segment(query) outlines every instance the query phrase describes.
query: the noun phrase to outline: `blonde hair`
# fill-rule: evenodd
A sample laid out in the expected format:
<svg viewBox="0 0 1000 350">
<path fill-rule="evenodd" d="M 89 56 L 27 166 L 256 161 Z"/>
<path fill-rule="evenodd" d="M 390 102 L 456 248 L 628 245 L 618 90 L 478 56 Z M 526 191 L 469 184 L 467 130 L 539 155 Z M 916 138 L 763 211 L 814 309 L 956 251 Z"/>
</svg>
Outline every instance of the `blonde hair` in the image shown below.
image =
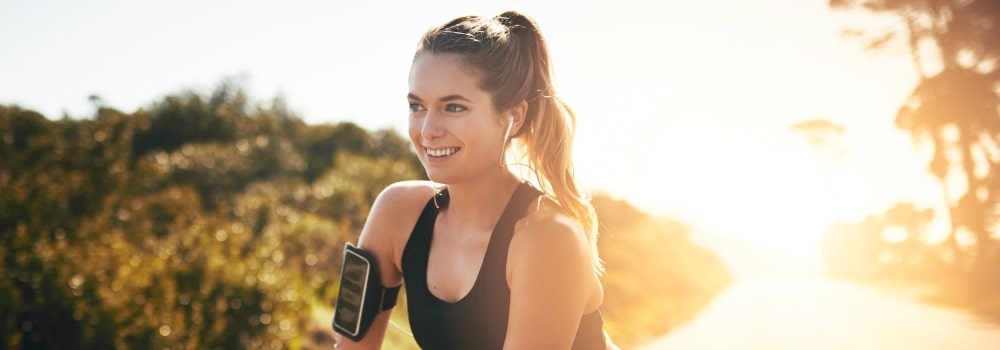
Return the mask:
<svg viewBox="0 0 1000 350">
<path fill-rule="evenodd" d="M 526 158 L 528 167 L 534 171 L 536 185 L 553 199 L 569 215 L 581 224 L 590 243 L 596 272 L 603 272 L 597 249 L 597 217 L 588 195 L 578 187 L 574 175 L 572 156 L 572 146 L 575 133 L 576 117 L 573 111 L 556 93 L 552 83 L 553 74 L 547 45 L 534 19 L 515 11 L 509 11 L 492 18 L 472 16 L 459 17 L 441 26 L 433 28 L 425 34 L 417 50 L 417 56 L 423 53 L 446 53 L 459 55 L 465 63 L 482 74 L 481 88 L 491 93 L 496 111 L 504 111 L 524 101 L 528 104 L 524 125 L 511 137 L 521 141 L 513 143 L 520 158 Z"/>
</svg>

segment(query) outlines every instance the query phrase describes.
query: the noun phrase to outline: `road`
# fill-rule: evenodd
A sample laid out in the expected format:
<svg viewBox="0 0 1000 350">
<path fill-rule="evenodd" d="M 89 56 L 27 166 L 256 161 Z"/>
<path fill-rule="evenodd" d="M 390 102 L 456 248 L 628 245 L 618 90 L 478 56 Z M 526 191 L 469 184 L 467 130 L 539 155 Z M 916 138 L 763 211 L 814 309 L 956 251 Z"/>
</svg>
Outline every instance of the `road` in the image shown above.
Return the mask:
<svg viewBox="0 0 1000 350">
<path fill-rule="evenodd" d="M 638 348 L 643 350 L 674 349 L 694 350 L 705 349 L 904 349 L 911 350 L 934 349 L 1000 350 L 1000 325 L 957 310 L 923 303 L 915 295 L 826 277 L 810 268 L 786 269 L 756 269 L 752 271 L 736 271 L 737 279 L 707 306 L 695 319 L 665 336 Z M 741 264 L 739 257 L 734 258 L 730 249 L 721 248 L 721 255 L 732 264 Z M 789 266 L 788 261 L 774 260 L 772 265 Z"/>
</svg>

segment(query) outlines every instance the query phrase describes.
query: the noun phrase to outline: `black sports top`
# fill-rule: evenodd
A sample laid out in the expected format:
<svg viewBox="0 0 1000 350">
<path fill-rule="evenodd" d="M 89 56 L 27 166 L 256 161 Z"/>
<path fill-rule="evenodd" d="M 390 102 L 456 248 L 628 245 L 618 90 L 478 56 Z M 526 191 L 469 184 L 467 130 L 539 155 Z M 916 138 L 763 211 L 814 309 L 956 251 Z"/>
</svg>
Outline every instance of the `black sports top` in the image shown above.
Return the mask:
<svg viewBox="0 0 1000 350">
<path fill-rule="evenodd" d="M 468 294 L 454 303 L 444 301 L 431 294 L 427 284 L 427 264 L 434 227 L 438 211 L 433 199 L 428 201 L 403 251 L 402 264 L 410 324 L 416 341 L 422 349 L 503 349 L 509 314 L 510 290 L 506 280 L 506 265 L 508 249 L 513 233 L 514 224 L 525 215 L 527 206 L 539 196 L 540 192 L 527 183 L 521 183 L 511 197 L 492 233 L 477 278 Z M 582 316 L 572 348 L 580 350 L 605 349 L 606 345 L 603 330 L 603 321 L 600 310 Z"/>
</svg>

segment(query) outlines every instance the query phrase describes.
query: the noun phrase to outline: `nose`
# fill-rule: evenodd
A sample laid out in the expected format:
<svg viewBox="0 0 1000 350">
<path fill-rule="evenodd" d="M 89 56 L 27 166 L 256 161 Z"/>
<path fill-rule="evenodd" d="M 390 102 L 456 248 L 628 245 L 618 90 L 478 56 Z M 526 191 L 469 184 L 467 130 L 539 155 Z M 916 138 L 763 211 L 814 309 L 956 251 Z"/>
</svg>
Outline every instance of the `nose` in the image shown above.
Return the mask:
<svg viewBox="0 0 1000 350">
<path fill-rule="evenodd" d="M 428 140 L 439 138 L 444 136 L 446 132 L 442 124 L 443 118 L 436 113 L 431 111 L 427 111 L 421 127 L 421 137 Z"/>
</svg>

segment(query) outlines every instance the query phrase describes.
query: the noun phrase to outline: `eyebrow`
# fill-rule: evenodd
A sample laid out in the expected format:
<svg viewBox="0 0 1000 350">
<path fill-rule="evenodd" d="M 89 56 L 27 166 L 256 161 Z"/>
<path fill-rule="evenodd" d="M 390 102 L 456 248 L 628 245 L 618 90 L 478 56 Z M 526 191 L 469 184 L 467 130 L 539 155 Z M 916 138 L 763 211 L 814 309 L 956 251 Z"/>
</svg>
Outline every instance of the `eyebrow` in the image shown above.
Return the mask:
<svg viewBox="0 0 1000 350">
<path fill-rule="evenodd" d="M 469 103 L 473 101 L 461 95 L 455 94 L 451 95 L 444 96 L 439 99 L 440 102 L 449 102 L 457 100 L 465 101 Z M 410 99 L 418 101 L 423 101 L 421 98 L 410 92 L 407 96 L 409 100 Z"/>
</svg>

